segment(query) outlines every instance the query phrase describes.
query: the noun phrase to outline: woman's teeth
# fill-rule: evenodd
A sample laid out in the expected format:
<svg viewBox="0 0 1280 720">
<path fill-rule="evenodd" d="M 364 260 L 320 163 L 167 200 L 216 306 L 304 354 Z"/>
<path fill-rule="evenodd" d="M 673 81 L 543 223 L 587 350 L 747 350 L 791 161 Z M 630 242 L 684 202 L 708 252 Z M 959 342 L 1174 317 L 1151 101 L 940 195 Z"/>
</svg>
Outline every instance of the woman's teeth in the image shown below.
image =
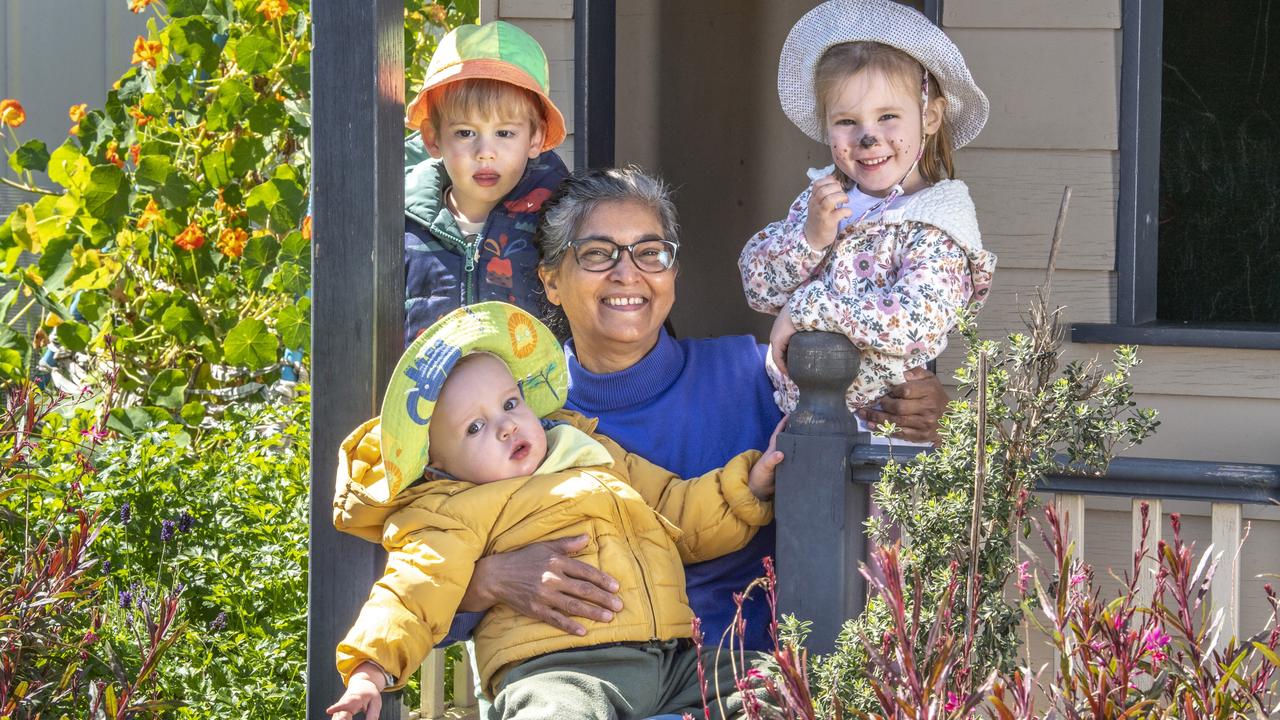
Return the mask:
<svg viewBox="0 0 1280 720">
<path fill-rule="evenodd" d="M 643 298 L 608 298 L 604 299 L 604 303 L 608 305 L 615 306 L 640 305 L 647 301 Z"/>
</svg>

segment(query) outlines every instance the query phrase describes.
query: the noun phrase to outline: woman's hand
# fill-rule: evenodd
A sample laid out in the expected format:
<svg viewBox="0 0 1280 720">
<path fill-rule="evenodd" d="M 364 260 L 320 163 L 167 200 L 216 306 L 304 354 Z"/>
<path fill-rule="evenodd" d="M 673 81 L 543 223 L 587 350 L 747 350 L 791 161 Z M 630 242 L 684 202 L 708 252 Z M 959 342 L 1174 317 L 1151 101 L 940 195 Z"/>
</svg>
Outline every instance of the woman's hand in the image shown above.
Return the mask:
<svg viewBox="0 0 1280 720">
<path fill-rule="evenodd" d="M 620 585 L 614 578 L 590 565 L 569 556 L 587 546 L 590 537 L 584 535 L 531 544 L 517 550 L 485 557 L 478 562 L 459 609 L 468 612 L 483 612 L 498 604 L 505 604 L 524 616 L 544 622 L 570 634 L 585 635 L 586 629 L 570 617 L 584 617 L 600 622 L 609 622 L 622 607 L 621 599 L 616 595 Z"/>
<path fill-rule="evenodd" d="M 814 181 L 811 187 L 804 233 L 808 244 L 816 251 L 826 250 L 835 240 L 837 229 L 840 221 L 852 215 L 852 210 L 847 207 L 848 196 L 833 172 Z"/>
<path fill-rule="evenodd" d="M 880 400 L 880 409 L 863 408 L 857 412 L 873 429 L 886 422 L 892 423 L 899 429 L 893 436 L 907 441 L 939 444 L 938 423 L 950 399 L 937 376 L 922 367 L 910 369 L 906 374 L 906 382 L 891 388 L 889 394 Z"/>
<path fill-rule="evenodd" d="M 337 702 L 327 708 L 326 712 L 333 716 L 332 720 L 352 720 L 357 713 L 364 712 L 366 718 L 378 718 L 381 707 L 381 693 L 385 686 L 385 676 L 381 668 L 373 663 L 367 661 L 359 665 L 349 680 L 346 691 Z"/>
<path fill-rule="evenodd" d="M 749 472 L 748 487 L 754 496 L 760 500 L 768 500 L 772 498 L 775 492 L 775 480 L 776 468 L 784 459 L 784 454 L 776 449 L 776 441 L 778 435 L 784 427 L 789 416 L 784 416 L 777 425 L 771 436 L 768 446 L 761 456 L 753 465 Z"/>
<path fill-rule="evenodd" d="M 785 354 L 792 337 L 798 331 L 790 317 L 789 310 L 785 305 L 778 314 L 774 322 L 769 336 L 770 344 L 770 352 L 773 358 L 773 363 L 784 376 L 789 375 L 785 362 Z"/>
</svg>

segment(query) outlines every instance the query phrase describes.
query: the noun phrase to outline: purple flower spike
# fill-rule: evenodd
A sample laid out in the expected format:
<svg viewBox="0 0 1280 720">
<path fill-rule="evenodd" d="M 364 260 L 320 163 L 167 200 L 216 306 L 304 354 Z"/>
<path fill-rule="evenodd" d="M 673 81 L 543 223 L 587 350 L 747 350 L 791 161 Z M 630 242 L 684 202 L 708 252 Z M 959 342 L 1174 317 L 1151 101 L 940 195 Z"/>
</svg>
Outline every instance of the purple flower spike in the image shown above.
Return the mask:
<svg viewBox="0 0 1280 720">
<path fill-rule="evenodd" d="M 133 594 L 128 590 L 121 590 L 119 593 L 119 607 L 126 610 L 131 609 L 133 602 Z"/>
<path fill-rule="evenodd" d="M 209 628 L 212 632 L 217 632 L 225 629 L 227 622 L 227 615 L 225 611 L 218 614 L 210 623 Z"/>
<path fill-rule="evenodd" d="M 131 519 L 131 504 L 127 501 L 121 505 L 119 512 L 119 520 L 122 525 L 127 525 Z"/>
<path fill-rule="evenodd" d="M 183 510 L 178 519 L 178 528 L 179 532 L 184 533 L 190 532 L 193 528 L 195 523 L 195 518 L 188 511 Z"/>
<path fill-rule="evenodd" d="M 166 519 L 162 521 L 161 536 L 160 535 L 162 542 L 168 542 L 172 540 L 174 536 L 175 524 L 172 520 Z"/>
</svg>

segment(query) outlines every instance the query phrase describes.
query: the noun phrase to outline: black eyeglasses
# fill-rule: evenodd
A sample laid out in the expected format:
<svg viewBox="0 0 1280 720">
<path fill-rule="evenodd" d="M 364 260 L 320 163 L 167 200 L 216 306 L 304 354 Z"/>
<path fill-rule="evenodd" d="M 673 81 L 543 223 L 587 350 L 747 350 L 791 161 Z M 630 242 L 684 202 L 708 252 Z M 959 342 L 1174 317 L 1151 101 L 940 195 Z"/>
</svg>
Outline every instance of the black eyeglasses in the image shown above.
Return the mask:
<svg viewBox="0 0 1280 720">
<path fill-rule="evenodd" d="M 647 239 L 626 246 L 601 238 L 588 238 L 570 242 L 575 259 L 579 266 L 590 272 L 605 272 L 615 267 L 621 259 L 624 250 L 629 253 L 634 264 L 642 271 L 656 273 L 668 270 L 674 264 L 679 244 L 667 240 Z"/>
</svg>

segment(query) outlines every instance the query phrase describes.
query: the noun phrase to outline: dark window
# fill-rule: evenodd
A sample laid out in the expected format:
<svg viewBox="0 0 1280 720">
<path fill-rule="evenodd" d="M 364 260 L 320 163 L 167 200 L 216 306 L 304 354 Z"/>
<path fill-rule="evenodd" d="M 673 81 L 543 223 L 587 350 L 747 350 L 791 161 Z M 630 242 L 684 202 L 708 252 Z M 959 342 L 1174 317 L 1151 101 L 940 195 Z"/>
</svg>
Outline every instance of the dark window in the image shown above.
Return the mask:
<svg viewBox="0 0 1280 720">
<path fill-rule="evenodd" d="M 1160 321 L 1280 323 L 1280 2 L 1252 0 L 1207 3 L 1200 0 L 1165 0 L 1163 13 L 1157 298 L 1156 317 Z"/>
<path fill-rule="evenodd" d="M 1280 0 L 1235 0 L 1210 4 L 1193 0 L 1122 0 L 1122 29 L 1116 319 L 1114 323 L 1078 323 L 1072 326 L 1072 341 L 1280 349 L 1280 83 Z"/>
</svg>

